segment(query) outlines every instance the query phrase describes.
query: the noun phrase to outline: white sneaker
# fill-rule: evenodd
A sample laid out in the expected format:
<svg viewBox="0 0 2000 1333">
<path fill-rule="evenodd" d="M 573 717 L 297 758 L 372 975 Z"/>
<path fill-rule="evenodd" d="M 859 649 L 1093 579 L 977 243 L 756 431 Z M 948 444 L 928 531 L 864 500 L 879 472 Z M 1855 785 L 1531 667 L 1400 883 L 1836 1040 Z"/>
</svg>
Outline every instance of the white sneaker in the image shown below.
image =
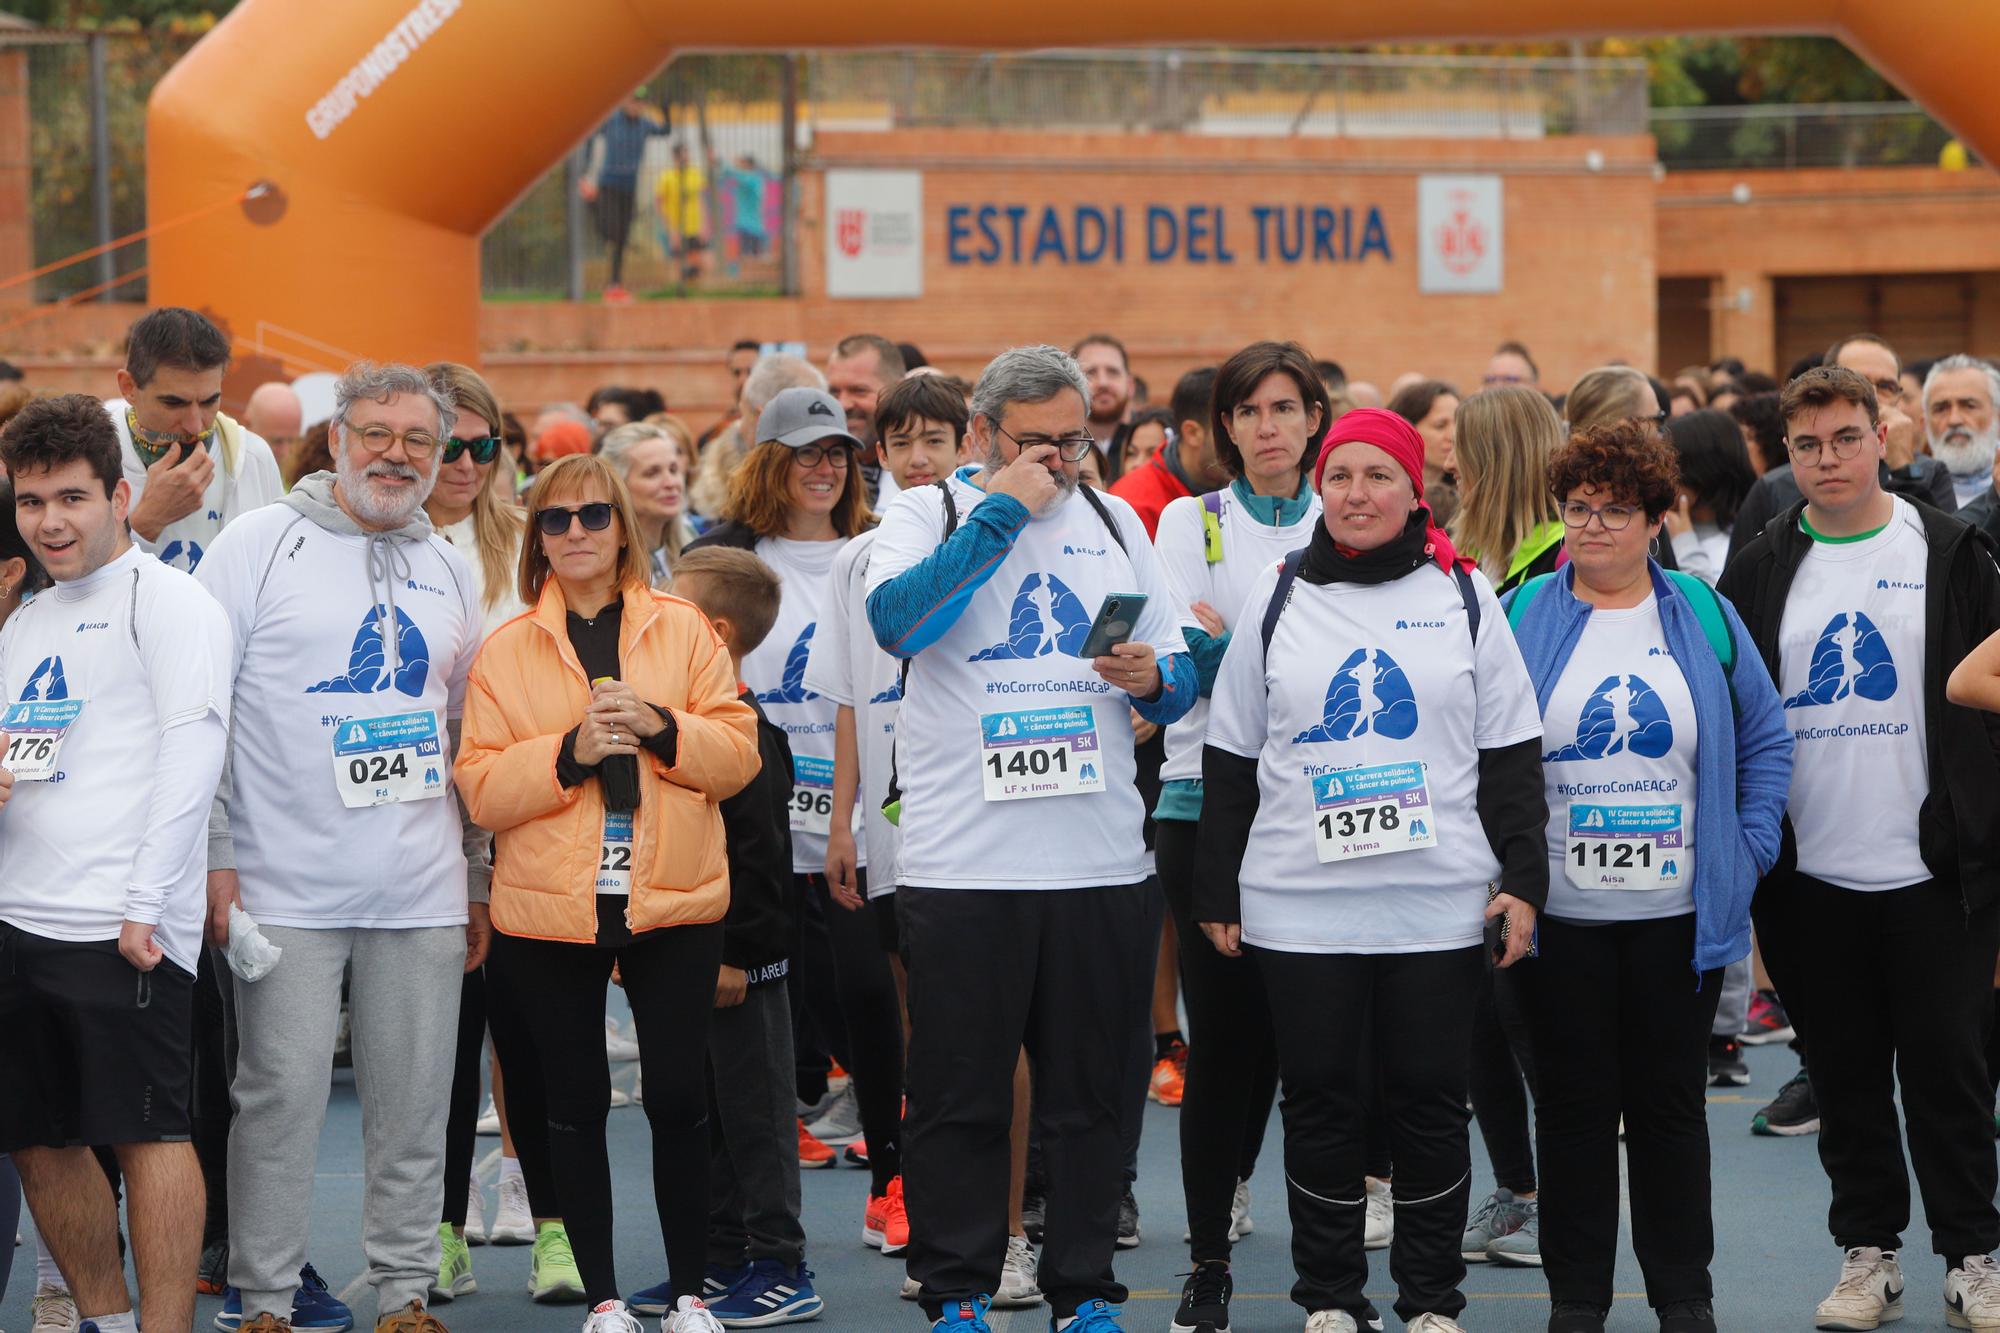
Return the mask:
<svg viewBox="0 0 2000 1333">
<path fill-rule="evenodd" d="M 1393 1194 L 1390 1180 L 1366 1176 L 1366 1212 L 1364 1228 L 1364 1249 L 1377 1250 L 1391 1246 L 1394 1233 Z"/>
<path fill-rule="evenodd" d="M 1828 1297 L 1816 1307 L 1816 1328 L 1832 1330 L 1871 1330 L 1902 1317 L 1903 1278 L 1896 1253 L 1873 1247 L 1856 1247 L 1845 1252 L 1839 1280 Z M 1947 1300 L 1950 1294 L 1948 1277 Z"/>
<path fill-rule="evenodd" d="M 685 1296 L 678 1298 L 675 1309 L 666 1315 L 662 1324 L 662 1333 L 725 1333 L 724 1327 L 699 1298 Z"/>
<path fill-rule="evenodd" d="M 1227 1238 L 1233 1243 L 1254 1232 L 1254 1222 L 1249 1214 L 1250 1194 L 1248 1181 L 1239 1179 L 1236 1185 L 1231 1207 L 1231 1217 Z M 1184 1229 L 1182 1242 L 1187 1243 L 1192 1241 L 1191 1229 Z"/>
<path fill-rule="evenodd" d="M 1944 1299 L 1947 1323 L 1954 1328 L 1975 1330 L 1979 1333 L 2000 1333 L 2000 1265 L 1989 1255 L 1966 1256 L 1962 1266 L 1951 1268 L 1947 1273 Z"/>
<path fill-rule="evenodd" d="M 1304 1328 L 1304 1333 L 1358 1333 L 1358 1326 L 1353 1316 L 1343 1310 L 1334 1309 L 1315 1311 L 1308 1315 Z"/>
<path fill-rule="evenodd" d="M 476 1135 L 481 1136 L 499 1136 L 501 1132 L 500 1118 L 494 1099 L 489 1095 L 476 1123 Z"/>
<path fill-rule="evenodd" d="M 919 1299 L 921 1292 L 921 1284 L 915 1279 L 905 1275 L 899 1295 L 902 1300 L 914 1302 Z"/>
<path fill-rule="evenodd" d="M 609 1106 L 613 1109 L 617 1109 L 633 1105 L 633 1096 L 614 1086 L 611 1090 Z"/>
<path fill-rule="evenodd" d="M 1043 1298 L 1038 1283 L 1038 1267 L 1036 1253 L 1024 1235 L 1009 1235 L 1001 1279 L 991 1303 L 996 1308 L 1021 1308 L 1040 1304 Z"/>
<path fill-rule="evenodd" d="M 822 1143 L 836 1147 L 852 1143 L 862 1138 L 862 1129 L 857 1100 L 851 1085 L 838 1095 L 819 1118 L 809 1123 L 808 1128 Z"/>
<path fill-rule="evenodd" d="M 31 1302 L 30 1312 L 32 1320 L 31 1333 L 76 1333 L 80 1323 L 80 1316 L 71 1294 L 61 1288 L 43 1283 L 38 1288 Z"/>
<path fill-rule="evenodd" d="M 624 1033 L 616 1019 L 608 1016 L 605 1021 L 606 1035 L 606 1052 L 608 1061 L 612 1063 L 627 1063 L 637 1061 L 640 1057 L 640 1050 L 635 1038 Z"/>
<path fill-rule="evenodd" d="M 622 1300 L 608 1300 L 595 1307 L 588 1315 L 582 1327 L 582 1333 L 644 1333 L 644 1328 L 640 1321 L 631 1314 Z"/>
<path fill-rule="evenodd" d="M 529 1245 L 535 1241 L 537 1228 L 530 1208 L 524 1177 L 517 1174 L 502 1174 L 498 1192 L 498 1206 L 488 1237 L 493 1245 Z"/>
<path fill-rule="evenodd" d="M 486 1244 L 489 1236 L 485 1215 L 485 1200 L 477 1176 L 470 1179 L 464 1237 L 468 1245 L 476 1246 Z"/>
<path fill-rule="evenodd" d="M 1406 1333 L 1466 1333 L 1462 1326 L 1441 1314 L 1425 1313 L 1405 1325 Z"/>
</svg>

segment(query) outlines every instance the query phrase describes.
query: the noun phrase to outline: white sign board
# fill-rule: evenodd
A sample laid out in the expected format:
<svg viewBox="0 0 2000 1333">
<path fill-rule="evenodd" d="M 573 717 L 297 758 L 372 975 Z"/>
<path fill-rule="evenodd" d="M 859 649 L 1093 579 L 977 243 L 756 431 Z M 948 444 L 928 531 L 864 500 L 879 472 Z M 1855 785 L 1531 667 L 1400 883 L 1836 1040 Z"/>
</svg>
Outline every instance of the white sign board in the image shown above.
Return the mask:
<svg viewBox="0 0 2000 1333">
<path fill-rule="evenodd" d="M 1496 175 L 1424 175 L 1418 181 L 1419 279 L 1422 293 L 1499 293 L 1503 287 L 1504 234 L 1503 225 L 1503 179 Z"/>
<path fill-rule="evenodd" d="M 922 172 L 914 171 L 864 170 L 828 170 L 825 175 L 826 288 L 829 297 L 868 298 L 914 298 L 923 296 L 923 243 Z"/>
</svg>

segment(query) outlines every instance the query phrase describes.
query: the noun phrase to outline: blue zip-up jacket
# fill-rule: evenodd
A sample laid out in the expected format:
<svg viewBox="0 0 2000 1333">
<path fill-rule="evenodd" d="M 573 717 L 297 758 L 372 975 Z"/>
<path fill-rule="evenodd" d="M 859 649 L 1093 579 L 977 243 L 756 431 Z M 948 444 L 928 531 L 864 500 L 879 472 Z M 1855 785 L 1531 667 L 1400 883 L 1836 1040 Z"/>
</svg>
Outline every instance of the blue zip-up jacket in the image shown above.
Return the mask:
<svg viewBox="0 0 2000 1333">
<path fill-rule="evenodd" d="M 1750 952 L 1749 906 L 1758 881 L 1777 860 L 1792 768 L 1792 736 L 1783 718 L 1782 702 L 1754 642 L 1732 605 L 1717 597 L 1736 646 L 1733 675 L 1726 675 L 1703 631 L 1693 607 L 1653 560 L 1648 565 L 1668 646 L 1690 689 L 1697 725 L 1694 901 L 1697 921 L 1693 969 L 1698 973 L 1737 962 Z M 1573 594 L 1575 566 L 1566 566 L 1539 589 L 1514 631 L 1545 716 L 1550 697 L 1583 632 L 1593 608 Z"/>
</svg>

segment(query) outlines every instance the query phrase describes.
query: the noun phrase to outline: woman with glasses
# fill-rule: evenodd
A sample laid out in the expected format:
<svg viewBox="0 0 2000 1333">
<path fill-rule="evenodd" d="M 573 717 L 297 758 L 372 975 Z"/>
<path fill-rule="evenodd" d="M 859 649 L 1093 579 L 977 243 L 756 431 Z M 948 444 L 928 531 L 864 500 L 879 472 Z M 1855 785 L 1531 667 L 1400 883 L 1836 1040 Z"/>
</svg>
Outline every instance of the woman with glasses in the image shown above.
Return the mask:
<svg viewBox="0 0 2000 1333">
<path fill-rule="evenodd" d="M 864 1238 L 879 1246 L 888 1230 L 904 1236 L 900 1145 L 903 1052 L 901 1008 L 895 982 L 867 897 L 865 850 L 858 854 L 856 899 L 837 900 L 825 875 L 838 704 L 805 686 L 804 677 L 820 619 L 829 607 L 833 564 L 847 541 L 873 525 L 858 450 L 837 400 L 821 388 L 785 388 L 770 399 L 753 424 L 756 443 L 732 477 L 725 521 L 692 544 L 691 550 L 718 544 L 751 550 L 780 575 L 782 595 L 778 618 L 761 646 L 742 660 L 742 675 L 769 717 L 789 734 L 793 756 L 792 853 L 802 906 L 803 945 L 793 962 L 795 1031 L 807 1031 L 806 1016 L 851 1077 L 850 1087 L 806 1127 L 823 1143 L 835 1147 L 864 1139 L 872 1186 L 864 1211 Z"/>
<path fill-rule="evenodd" d="M 693 536 L 685 515 L 686 480 L 693 449 L 685 427 L 669 416 L 661 422 L 641 421 L 618 426 L 606 433 L 599 445 L 599 453 L 620 474 L 632 496 L 641 549 L 649 553 L 649 563 L 656 586 L 668 580 L 674 564 Z"/>
<path fill-rule="evenodd" d="M 754 711 L 739 701 L 729 654 L 694 606 L 653 590 L 629 495 L 603 459 L 580 456 L 559 460 L 540 473 L 526 500 L 532 524 L 519 560 L 518 595 L 534 608 L 491 635 L 468 679 L 457 781 L 473 818 L 496 833 L 490 968 L 496 987 L 518 998 L 528 1050 L 500 1052 L 511 1069 L 533 1060 L 542 1077 L 555 1188 L 588 1301 L 587 1333 L 641 1333 L 621 1300 L 615 1272 L 610 1168 L 604 1134 L 611 1095 L 602 1016 L 614 964 L 632 1008 L 647 1086 L 654 1194 L 676 1301 L 665 1318 L 666 1333 L 720 1333 L 699 1299 L 705 1264 L 709 1151 L 704 1061 L 729 893 L 719 803 L 745 786 L 759 767 Z"/>
<path fill-rule="evenodd" d="M 1709 1153 L 1704 1103 L 1709 1039 L 1725 967 L 1749 954 L 1749 903 L 1759 877 L 1776 860 L 1791 771 L 1791 738 L 1776 690 L 1735 609 L 1696 577 L 1663 571 L 1647 552 L 1678 497 L 1675 452 L 1648 423 L 1628 420 L 1575 433 L 1550 463 L 1550 490 L 1560 506 L 1569 564 L 1511 593 L 1507 611 L 1541 706 L 1549 888 L 1535 961 L 1519 973 L 1536 1067 L 1541 1251 L 1553 1307 L 1549 1333 L 1602 1333 L 1610 1304 L 1620 1201 L 1619 1137 L 1622 1117 L 1635 1253 L 1663 1333 L 1714 1331 Z"/>
</svg>

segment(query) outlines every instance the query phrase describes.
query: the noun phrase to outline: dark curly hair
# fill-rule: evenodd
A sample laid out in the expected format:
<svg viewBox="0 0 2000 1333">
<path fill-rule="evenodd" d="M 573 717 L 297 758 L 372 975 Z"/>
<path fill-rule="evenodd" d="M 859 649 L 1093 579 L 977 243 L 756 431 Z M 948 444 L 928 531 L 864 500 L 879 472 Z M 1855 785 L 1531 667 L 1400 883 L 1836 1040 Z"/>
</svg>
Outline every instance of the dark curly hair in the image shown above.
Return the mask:
<svg viewBox="0 0 2000 1333">
<path fill-rule="evenodd" d="M 123 475 L 117 431 L 100 400 L 85 394 L 64 394 L 32 401 L 11 420 L 0 434 L 0 461 L 11 474 L 59 468 L 82 460 L 101 483 L 108 498 Z"/>
<path fill-rule="evenodd" d="M 1650 523 L 1678 503 L 1678 463 L 1674 449 L 1655 429 L 1651 419 L 1626 419 L 1578 430 L 1554 455 L 1549 464 L 1551 493 L 1559 506 L 1567 501 L 1574 488 L 1587 485 L 1617 501 L 1639 504 Z"/>
</svg>

